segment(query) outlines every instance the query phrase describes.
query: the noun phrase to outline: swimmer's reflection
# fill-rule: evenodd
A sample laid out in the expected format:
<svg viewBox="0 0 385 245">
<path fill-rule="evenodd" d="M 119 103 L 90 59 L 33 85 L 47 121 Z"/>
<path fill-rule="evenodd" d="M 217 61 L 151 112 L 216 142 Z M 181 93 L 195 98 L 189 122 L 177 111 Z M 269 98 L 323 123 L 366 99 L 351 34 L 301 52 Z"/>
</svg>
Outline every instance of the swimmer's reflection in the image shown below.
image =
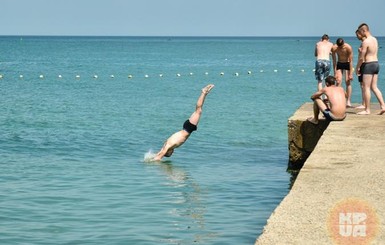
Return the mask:
<svg viewBox="0 0 385 245">
<path fill-rule="evenodd" d="M 152 165 L 158 165 L 162 171 L 166 176 L 168 181 L 167 184 L 176 188 L 170 194 L 170 200 L 167 202 L 173 204 L 170 212 L 174 217 L 188 218 L 192 220 L 187 221 L 187 225 L 180 222 L 180 219 L 174 220 L 174 225 L 180 230 L 186 229 L 187 230 L 191 230 L 194 235 L 194 242 L 201 242 L 209 238 L 213 238 L 215 235 L 206 230 L 205 219 L 206 208 L 203 202 L 202 190 L 197 182 L 187 173 L 181 167 L 176 167 L 169 161 L 162 161 Z"/>
</svg>

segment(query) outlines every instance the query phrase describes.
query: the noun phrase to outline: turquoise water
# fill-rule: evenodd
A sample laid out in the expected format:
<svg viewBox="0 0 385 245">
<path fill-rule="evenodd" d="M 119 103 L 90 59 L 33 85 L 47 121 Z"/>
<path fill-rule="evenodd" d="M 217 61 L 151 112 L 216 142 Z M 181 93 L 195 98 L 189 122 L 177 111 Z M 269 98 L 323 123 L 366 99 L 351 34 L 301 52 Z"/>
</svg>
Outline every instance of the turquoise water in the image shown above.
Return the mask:
<svg viewBox="0 0 385 245">
<path fill-rule="evenodd" d="M 0 37 L 0 86 L 2 105 L 0 109 L 0 166 L 0 244 L 252 244 L 262 231 L 268 217 L 289 190 L 291 176 L 286 171 L 288 161 L 287 140 L 287 120 L 302 103 L 307 102 L 316 85 L 313 73 L 315 38 L 206 38 L 50 37 Z M 193 111 L 201 88 L 210 82 L 216 85 L 206 99 L 203 115 L 198 129 L 183 146 L 177 149 L 172 157 L 161 163 L 144 163 L 144 155 L 150 151 L 157 152 L 167 137 L 179 129 Z M 353 101 L 359 102 L 360 95 L 358 85 L 355 80 Z M 347 38 L 356 51 L 359 44 L 354 38 Z"/>
</svg>

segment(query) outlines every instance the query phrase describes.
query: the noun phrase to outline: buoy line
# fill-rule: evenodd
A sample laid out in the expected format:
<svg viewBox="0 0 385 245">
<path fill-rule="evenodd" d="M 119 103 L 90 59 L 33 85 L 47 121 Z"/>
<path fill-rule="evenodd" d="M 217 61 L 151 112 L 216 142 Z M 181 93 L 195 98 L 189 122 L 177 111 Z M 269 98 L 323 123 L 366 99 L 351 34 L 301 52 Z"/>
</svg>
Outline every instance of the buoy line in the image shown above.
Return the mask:
<svg viewBox="0 0 385 245">
<path fill-rule="evenodd" d="M 230 74 L 237 77 L 242 76 L 249 76 L 255 74 L 250 70 L 242 72 L 224 72 L 226 71 L 217 72 L 216 74 L 220 76 L 224 76 Z M 152 75 L 148 74 L 139 75 L 129 74 L 125 76 L 129 79 L 136 77 L 142 77 L 147 78 L 159 76 L 158 77 L 167 77 L 171 76 L 163 73 L 158 73 L 157 75 L 153 74 Z M 287 73 L 297 73 L 292 69 L 285 69 L 287 70 L 279 69 L 274 69 L 270 70 L 260 69 L 258 73 L 281 73 L 285 71 Z M 98 79 L 102 77 L 97 74 L 92 75 L 88 76 L 77 74 L 75 75 L 71 75 L 76 79 L 80 79 L 86 77 L 91 78 Z M 174 76 L 177 77 L 191 76 L 195 76 L 199 75 L 198 73 L 191 72 L 187 73 L 175 73 Z M 46 79 L 47 77 L 51 77 L 50 75 L 40 74 L 36 78 L 42 79 Z M 34 77 L 32 76 L 27 76 L 23 74 L 19 74 L 18 77 L 20 79 L 24 79 Z M 206 76 L 215 74 L 215 73 L 206 71 L 202 74 Z M 56 77 L 60 79 L 65 77 L 68 78 L 72 76 L 65 76 L 60 74 Z M 6 74 L 0 74 L 0 79 L 3 79 L 7 77 Z M 107 76 L 113 80 L 116 75 L 111 74 Z M 299 73 L 305 73 L 305 69 L 301 69 L 297 71 Z M 315 68 L 310 71 L 315 72 Z"/>
</svg>

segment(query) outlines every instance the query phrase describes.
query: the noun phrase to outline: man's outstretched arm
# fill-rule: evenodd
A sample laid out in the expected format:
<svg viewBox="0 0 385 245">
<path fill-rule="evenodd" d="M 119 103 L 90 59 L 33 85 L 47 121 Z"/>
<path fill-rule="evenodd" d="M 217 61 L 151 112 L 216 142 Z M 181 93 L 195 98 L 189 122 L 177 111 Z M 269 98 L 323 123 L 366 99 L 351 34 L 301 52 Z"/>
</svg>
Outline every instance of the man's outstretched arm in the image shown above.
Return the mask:
<svg viewBox="0 0 385 245">
<path fill-rule="evenodd" d="M 161 150 L 157 153 L 153 160 L 155 161 L 159 161 L 164 157 L 167 152 L 169 148 L 168 146 L 167 148 L 167 141 L 166 141 L 163 146 Z"/>
<path fill-rule="evenodd" d="M 165 141 L 163 145 L 159 152 L 158 152 L 154 158 L 154 161 L 158 161 L 162 160 L 163 157 L 166 156 L 167 152 L 172 148 L 172 143 L 170 141 L 171 136 L 170 138 Z"/>
</svg>

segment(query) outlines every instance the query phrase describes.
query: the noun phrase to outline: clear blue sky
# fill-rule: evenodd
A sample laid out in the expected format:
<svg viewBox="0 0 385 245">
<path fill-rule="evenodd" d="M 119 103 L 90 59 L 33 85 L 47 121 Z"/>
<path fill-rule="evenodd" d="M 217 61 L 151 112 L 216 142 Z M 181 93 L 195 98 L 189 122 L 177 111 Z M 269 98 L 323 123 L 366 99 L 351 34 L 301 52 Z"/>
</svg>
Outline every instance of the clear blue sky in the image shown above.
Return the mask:
<svg viewBox="0 0 385 245">
<path fill-rule="evenodd" d="M 331 36 L 353 36 L 358 25 L 362 22 L 368 23 L 374 36 L 385 36 L 385 0 L 285 0 L 1 0 L 0 29 L 0 35 L 112 35 L 135 36 L 320 36 L 325 33 Z"/>
</svg>

